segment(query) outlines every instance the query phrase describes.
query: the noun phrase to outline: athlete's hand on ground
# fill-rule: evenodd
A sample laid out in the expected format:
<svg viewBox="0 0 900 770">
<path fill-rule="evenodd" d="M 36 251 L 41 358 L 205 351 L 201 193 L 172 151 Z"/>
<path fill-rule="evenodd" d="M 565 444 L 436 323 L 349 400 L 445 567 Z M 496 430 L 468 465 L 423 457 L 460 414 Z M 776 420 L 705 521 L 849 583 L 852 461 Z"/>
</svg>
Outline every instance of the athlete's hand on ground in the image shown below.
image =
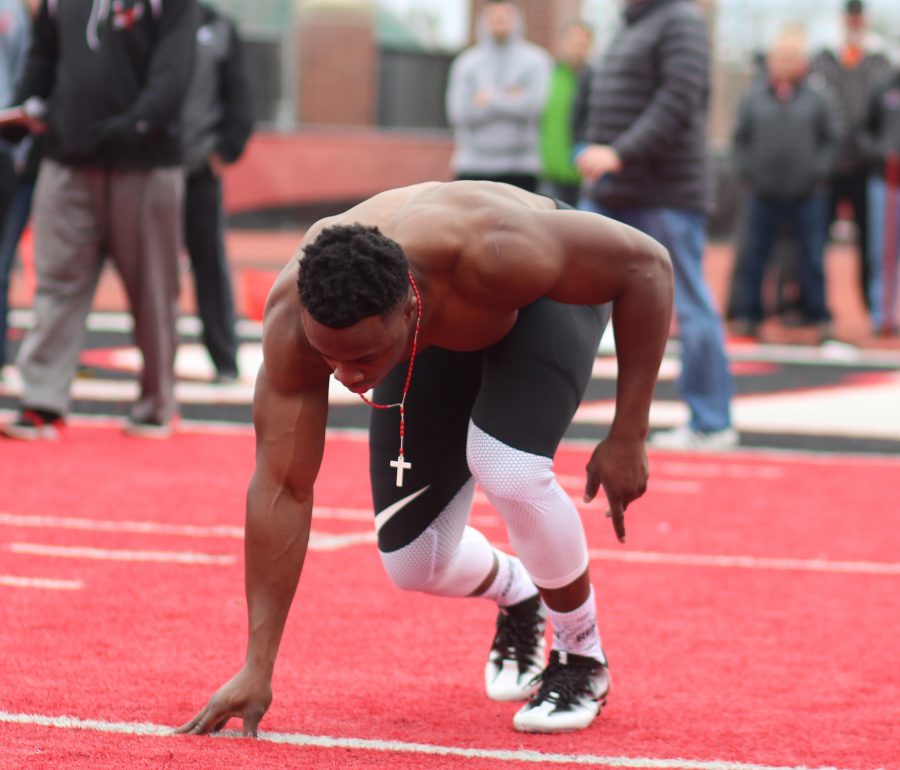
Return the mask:
<svg viewBox="0 0 900 770">
<path fill-rule="evenodd" d="M 609 507 L 606 515 L 612 519 L 616 535 L 620 542 L 625 543 L 624 513 L 630 503 L 645 493 L 649 474 L 648 464 L 645 446 L 642 439 L 624 439 L 608 437 L 596 447 L 586 467 L 587 477 L 584 498 L 585 503 L 594 499 L 602 483 Z"/>
<path fill-rule="evenodd" d="M 242 735 L 246 737 L 256 737 L 259 723 L 272 701 L 271 679 L 268 677 L 245 667 L 212 696 L 206 706 L 190 720 L 176 729 L 174 733 L 196 735 L 206 734 L 220 731 L 232 717 L 240 717 L 243 721 Z"/>
</svg>

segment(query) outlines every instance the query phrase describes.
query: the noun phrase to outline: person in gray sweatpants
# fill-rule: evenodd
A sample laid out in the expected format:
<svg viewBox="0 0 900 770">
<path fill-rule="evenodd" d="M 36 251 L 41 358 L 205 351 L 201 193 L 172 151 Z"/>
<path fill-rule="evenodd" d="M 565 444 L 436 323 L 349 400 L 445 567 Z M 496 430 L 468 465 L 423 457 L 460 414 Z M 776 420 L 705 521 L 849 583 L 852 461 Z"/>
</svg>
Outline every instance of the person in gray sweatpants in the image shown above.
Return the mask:
<svg viewBox="0 0 900 770">
<path fill-rule="evenodd" d="M 122 279 L 134 319 L 134 338 L 143 356 L 139 395 L 131 409 L 126 430 L 134 435 L 168 436 L 175 415 L 174 370 L 183 187 L 179 116 L 191 73 L 198 16 L 196 0 L 134 0 L 112 4 L 86 0 L 42 3 L 34 28 L 34 40 L 17 96 L 31 117 L 29 130 L 46 133 L 46 147 L 34 196 L 35 265 L 37 288 L 34 304 L 36 323 L 22 344 L 17 361 L 22 378 L 21 409 L 15 421 L 0 428 L 8 437 L 23 439 L 56 439 L 69 405 L 69 389 L 76 372 L 88 313 L 105 258 L 111 258 Z"/>
</svg>

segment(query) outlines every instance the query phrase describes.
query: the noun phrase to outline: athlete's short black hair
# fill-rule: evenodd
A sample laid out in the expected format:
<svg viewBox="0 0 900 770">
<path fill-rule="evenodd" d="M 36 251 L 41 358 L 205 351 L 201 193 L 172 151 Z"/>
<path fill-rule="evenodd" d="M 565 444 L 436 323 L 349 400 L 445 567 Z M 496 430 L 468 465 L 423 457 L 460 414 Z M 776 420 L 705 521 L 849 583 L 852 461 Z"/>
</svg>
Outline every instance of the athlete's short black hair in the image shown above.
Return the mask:
<svg viewBox="0 0 900 770">
<path fill-rule="evenodd" d="M 400 305 L 408 291 L 408 262 L 400 245 L 380 232 L 379 228 L 353 224 L 328 226 L 306 247 L 299 265 L 297 284 L 301 303 L 314 320 L 326 326 L 337 329 L 349 327 L 370 316 L 386 316 Z"/>
</svg>

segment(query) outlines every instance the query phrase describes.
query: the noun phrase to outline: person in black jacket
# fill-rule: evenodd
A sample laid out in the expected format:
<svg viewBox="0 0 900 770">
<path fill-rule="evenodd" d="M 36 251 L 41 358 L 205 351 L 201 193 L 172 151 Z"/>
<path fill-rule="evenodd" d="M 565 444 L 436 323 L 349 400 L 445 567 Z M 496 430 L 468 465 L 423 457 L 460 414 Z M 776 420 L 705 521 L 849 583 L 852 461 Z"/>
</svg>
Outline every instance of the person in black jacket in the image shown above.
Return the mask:
<svg viewBox="0 0 900 770">
<path fill-rule="evenodd" d="M 826 242 L 825 222 L 827 206 L 824 190 L 839 147 L 840 134 L 835 110 L 827 85 L 809 79 L 805 36 L 799 28 L 784 31 L 774 43 L 767 56 L 767 76 L 753 84 L 740 105 L 733 138 L 734 155 L 739 174 L 750 187 L 745 249 L 736 269 L 735 323 L 747 333 L 754 334 L 763 317 L 761 291 L 765 268 L 771 256 L 781 221 L 789 225 L 799 248 L 799 267 L 801 311 L 805 322 L 818 326 L 827 338 L 830 318 L 825 299 L 824 253 Z"/>
<path fill-rule="evenodd" d="M 872 299 L 867 289 L 870 284 L 871 264 L 867 189 L 868 169 L 866 161 L 860 154 L 857 139 L 860 124 L 863 118 L 869 93 L 890 74 L 890 60 L 880 48 L 880 41 L 869 32 L 865 6 L 862 0 L 845 0 L 843 16 L 843 40 L 838 44 L 820 51 L 813 59 L 811 66 L 812 71 L 822 76 L 834 93 L 837 108 L 841 119 L 842 139 L 829 182 L 828 214 L 825 224 L 827 237 L 831 224 L 837 217 L 840 204 L 845 201 L 851 206 L 856 227 L 856 238 L 859 255 L 859 275 L 862 298 L 867 307 L 871 307 Z"/>
<path fill-rule="evenodd" d="M 871 267 L 868 286 L 874 330 L 887 334 L 898 331 L 900 324 L 898 313 L 900 306 L 900 194 L 898 187 L 900 172 L 900 70 L 895 70 L 893 75 L 872 91 L 858 137 L 860 150 L 869 168 L 868 194 L 869 240 Z M 893 219 L 893 229 L 889 229 L 889 217 Z M 885 284 L 885 277 L 892 282 Z"/>
<path fill-rule="evenodd" d="M 224 383 L 238 378 L 238 340 L 235 328 L 235 313 L 224 239 L 225 215 L 222 205 L 221 175 L 224 165 L 236 161 L 242 154 L 254 124 L 251 84 L 245 65 L 242 43 L 234 23 L 208 5 L 200 3 L 201 23 L 197 33 L 194 69 L 182 116 L 186 178 L 185 201 L 185 240 L 194 276 L 198 311 L 203 325 L 203 339 L 217 372 L 216 380 Z"/>
<path fill-rule="evenodd" d="M 689 424 L 650 435 L 651 444 L 673 449 L 724 449 L 735 445 L 739 438 L 731 423 L 732 381 L 725 352 L 722 324 L 702 272 L 707 213 L 711 205 L 706 129 L 710 84 L 710 58 L 707 31 L 703 16 L 692 0 L 629 0 L 624 10 L 624 24 L 597 68 L 582 81 L 574 110 L 574 135 L 576 139 L 576 165 L 587 183 L 578 207 L 614 217 L 654 237 L 669 250 L 676 271 L 675 303 L 683 364 L 678 387 L 690 411 Z"/>
<path fill-rule="evenodd" d="M 34 39 L 16 101 L 26 104 L 33 130 L 46 130 L 46 142 L 34 198 L 35 266 L 38 286 L 34 302 L 36 321 L 19 350 L 17 364 L 23 381 L 21 410 L 16 420 L 2 428 L 7 436 L 23 439 L 58 438 L 82 344 L 86 318 L 105 257 L 110 255 L 121 276 L 133 314 L 135 341 L 143 356 L 139 398 L 132 407 L 126 431 L 140 436 L 168 436 L 175 413 L 174 370 L 183 184 L 179 115 L 191 72 L 198 19 L 196 0 L 122 0 L 113 4 L 102 0 L 44 0 L 35 22 Z"/>
</svg>

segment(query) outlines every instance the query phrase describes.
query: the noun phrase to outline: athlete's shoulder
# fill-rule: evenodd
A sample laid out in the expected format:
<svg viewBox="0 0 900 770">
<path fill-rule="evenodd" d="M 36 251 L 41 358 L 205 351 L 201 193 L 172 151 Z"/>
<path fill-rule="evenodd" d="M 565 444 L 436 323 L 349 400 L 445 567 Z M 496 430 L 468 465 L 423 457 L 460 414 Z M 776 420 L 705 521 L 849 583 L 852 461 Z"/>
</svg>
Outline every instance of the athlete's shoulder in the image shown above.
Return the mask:
<svg viewBox="0 0 900 770">
<path fill-rule="evenodd" d="M 330 371 L 322 358 L 308 343 L 301 319 L 301 306 L 297 284 L 299 252 L 276 278 L 266 301 L 263 323 L 263 361 L 270 383 L 283 393 L 298 392 L 320 385 L 329 375 Z"/>
</svg>

